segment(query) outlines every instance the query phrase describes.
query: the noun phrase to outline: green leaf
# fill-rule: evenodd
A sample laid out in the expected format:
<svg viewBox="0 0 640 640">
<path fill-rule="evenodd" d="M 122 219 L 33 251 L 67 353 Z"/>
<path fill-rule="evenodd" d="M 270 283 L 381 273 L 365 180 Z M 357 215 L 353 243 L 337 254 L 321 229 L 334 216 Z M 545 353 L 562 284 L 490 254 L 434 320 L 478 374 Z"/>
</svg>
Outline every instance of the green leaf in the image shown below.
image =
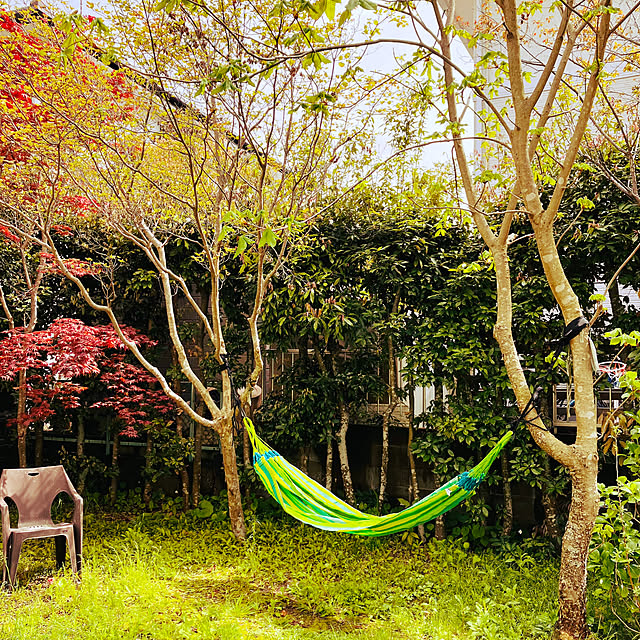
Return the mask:
<svg viewBox="0 0 640 640">
<path fill-rule="evenodd" d="M 277 243 L 277 238 L 272 229 L 266 228 L 262 234 L 258 244 L 259 249 L 265 245 L 265 244 L 271 247 L 275 247 Z"/>
<path fill-rule="evenodd" d="M 336 4 L 335 0 L 327 0 L 326 4 L 325 13 L 326 16 L 329 20 L 333 20 L 335 17 Z"/>
<path fill-rule="evenodd" d="M 241 235 L 238 241 L 238 246 L 234 254 L 234 258 L 237 257 L 245 252 L 247 248 L 249 243 L 246 237 Z"/>
</svg>

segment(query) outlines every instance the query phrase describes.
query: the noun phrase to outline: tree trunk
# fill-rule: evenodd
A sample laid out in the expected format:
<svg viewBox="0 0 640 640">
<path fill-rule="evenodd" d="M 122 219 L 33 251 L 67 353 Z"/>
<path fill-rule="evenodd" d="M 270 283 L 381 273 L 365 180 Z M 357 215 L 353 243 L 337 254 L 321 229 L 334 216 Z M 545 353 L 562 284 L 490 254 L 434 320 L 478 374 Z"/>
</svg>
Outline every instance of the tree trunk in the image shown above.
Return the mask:
<svg viewBox="0 0 640 640">
<path fill-rule="evenodd" d="M 44 427 L 43 423 L 39 421 L 34 427 L 35 437 L 35 445 L 34 456 L 35 466 L 39 467 L 43 466 L 44 435 Z"/>
<path fill-rule="evenodd" d="M 339 404 L 340 418 L 340 427 L 338 435 L 338 448 L 341 472 L 342 476 L 344 493 L 346 501 L 351 505 L 355 505 L 355 498 L 348 457 L 347 444 L 347 437 L 350 415 L 349 409 L 345 402 L 341 400 Z"/>
<path fill-rule="evenodd" d="M 398 403 L 397 389 L 398 381 L 397 368 L 392 334 L 387 335 L 387 364 L 389 373 L 388 388 L 388 405 L 382 419 L 382 446 L 380 476 L 378 503 L 378 513 L 381 512 L 384 501 L 386 491 L 388 475 L 389 455 L 389 429 L 392 416 L 395 409 Z M 400 299 L 400 289 L 396 293 L 389 318 L 390 319 L 397 313 Z"/>
<path fill-rule="evenodd" d="M 381 513 L 387 486 L 389 459 L 389 426 L 390 416 L 388 410 L 383 414 L 382 425 L 381 459 L 378 501 L 378 513 Z"/>
<path fill-rule="evenodd" d="M 541 493 L 541 498 L 545 516 L 545 526 L 546 534 L 554 540 L 559 541 L 561 533 L 558 521 L 558 509 L 556 496 L 552 494 L 543 486 Z M 545 456 L 544 461 L 545 477 L 550 477 L 551 473 L 551 462 L 549 456 Z"/>
<path fill-rule="evenodd" d="M 300 470 L 307 475 L 308 475 L 309 460 L 311 447 L 307 446 L 303 446 L 300 451 Z"/>
<path fill-rule="evenodd" d="M 179 471 L 179 475 L 181 487 L 181 492 L 183 501 L 182 506 L 182 511 L 186 513 L 188 511 L 190 504 L 190 487 L 189 489 L 190 481 L 188 471 L 185 464 Z"/>
<path fill-rule="evenodd" d="M 414 387 L 411 387 L 409 391 L 409 405 L 408 428 L 408 436 L 407 453 L 410 471 L 409 502 L 412 503 L 419 500 L 419 488 L 418 484 L 415 457 L 413 454 L 412 447 L 414 432 L 415 406 Z"/>
<path fill-rule="evenodd" d="M 152 461 L 151 461 L 153 450 L 153 438 L 151 429 L 148 429 L 146 435 L 145 458 L 145 481 L 143 491 L 143 501 L 146 508 L 148 508 L 151 500 L 152 489 L 151 474 L 151 467 Z"/>
<path fill-rule="evenodd" d="M 111 469 L 111 479 L 109 493 L 109 501 L 112 507 L 114 506 L 117 498 L 117 493 L 120 473 L 119 464 L 119 456 L 120 436 L 116 429 L 114 433 L 112 446 Z"/>
<path fill-rule="evenodd" d="M 555 541 L 559 541 L 561 534 L 558 521 L 557 501 L 556 497 L 548 489 L 544 481 L 541 490 L 541 499 L 545 516 L 545 525 L 546 535 L 550 537 Z M 540 408 L 540 416 L 549 424 L 549 413 L 550 399 L 545 395 L 541 395 Z M 545 479 L 550 478 L 552 473 L 551 460 L 548 455 L 544 455 L 543 462 Z"/>
<path fill-rule="evenodd" d="M 182 508 L 185 513 L 188 510 L 190 501 L 189 486 L 189 477 L 185 462 L 182 466 L 177 472 L 180 481 L 180 485 L 183 502 Z M 176 432 L 179 438 L 183 438 L 183 425 L 184 415 L 183 413 L 179 413 L 176 420 Z M 180 394 L 181 390 L 181 381 L 177 378 L 172 381 L 171 386 L 176 393 Z M 172 362 L 174 367 L 179 365 L 178 353 L 174 346 L 172 350 Z"/>
<path fill-rule="evenodd" d="M 232 530 L 237 539 L 246 540 L 246 528 L 242 506 L 241 495 L 237 465 L 235 448 L 233 438 L 233 428 L 231 418 L 223 425 L 219 434 L 221 450 L 223 458 L 223 463 L 225 479 L 227 487 L 228 497 L 229 512 Z"/>
<path fill-rule="evenodd" d="M 443 368 L 440 361 L 436 361 L 433 366 L 435 379 L 434 386 L 434 392 L 433 409 L 439 416 L 443 417 L 445 410 L 443 380 Z M 437 540 L 444 540 L 446 536 L 445 520 L 444 515 L 439 515 L 436 519 L 434 524 L 435 528 L 434 535 Z M 434 481 L 436 490 L 443 485 L 439 474 L 434 471 Z"/>
<path fill-rule="evenodd" d="M 248 432 L 245 428 L 243 431 L 242 443 L 243 445 L 243 466 L 245 470 L 251 469 L 252 463 L 251 446 Z"/>
<path fill-rule="evenodd" d="M 613 326 L 617 326 L 618 319 L 624 314 L 625 310 L 624 306 L 620 297 L 619 285 L 617 277 L 613 282 L 608 292 L 611 305 L 612 321 L 613 319 Z"/>
<path fill-rule="evenodd" d="M 437 540 L 444 540 L 446 537 L 446 532 L 444 515 L 439 515 L 435 521 L 435 528 L 434 535 Z M 440 475 L 434 472 L 434 481 L 436 490 L 442 486 L 442 481 Z"/>
<path fill-rule="evenodd" d="M 500 454 L 503 489 L 504 512 L 502 526 L 502 534 L 505 538 L 511 534 L 513 526 L 513 505 L 511 484 L 509 476 L 510 475 L 508 458 L 504 449 Z"/>
<path fill-rule="evenodd" d="M 187 512 L 190 505 L 190 481 L 186 463 L 185 461 L 177 472 L 180 481 L 181 493 L 183 502 L 182 506 L 183 512 Z M 184 413 L 177 416 L 176 425 L 176 431 L 179 438 L 183 438 L 183 427 Z"/>
<path fill-rule="evenodd" d="M 411 384 L 409 390 L 409 395 L 408 438 L 407 450 L 410 472 L 409 499 L 409 503 L 412 504 L 420 499 L 415 459 L 412 449 L 414 431 L 413 427 L 415 418 L 415 387 Z M 421 541 L 424 541 L 425 535 L 424 524 L 418 525 L 418 531 Z"/>
<path fill-rule="evenodd" d="M 86 463 L 85 456 L 85 440 L 86 434 L 85 429 L 84 416 L 81 411 L 78 415 L 77 424 L 77 450 L 76 450 L 78 462 L 78 481 L 77 490 L 80 495 L 84 493 L 86 486 L 86 479 L 88 475 L 89 469 Z"/>
<path fill-rule="evenodd" d="M 201 490 L 202 470 L 202 425 L 196 422 L 194 426 L 194 455 L 192 473 L 192 496 L 191 496 L 193 507 L 197 507 L 199 503 Z"/>
<path fill-rule="evenodd" d="M 26 376 L 26 370 L 21 370 L 19 374 L 18 383 L 18 397 L 17 420 L 17 439 L 19 467 L 23 468 L 27 468 L 27 426 L 25 422 L 26 418 L 26 395 L 27 391 Z"/>
<path fill-rule="evenodd" d="M 77 424 L 76 453 L 79 460 L 84 459 L 85 452 L 84 448 L 85 444 L 85 429 L 84 416 L 80 411 L 77 418 Z"/>
<path fill-rule="evenodd" d="M 328 491 L 332 491 L 333 485 L 333 438 L 329 436 L 327 440 L 326 453 L 325 476 L 325 487 Z"/>
<path fill-rule="evenodd" d="M 588 454 L 582 457 L 582 465 L 571 472 L 572 480 L 572 496 L 569 517 L 563 539 L 559 580 L 559 615 L 553 635 L 554 640 L 583 640 L 589 636 L 586 615 L 587 560 L 592 533 L 599 507 L 599 496 L 597 488 L 597 454 Z"/>
</svg>

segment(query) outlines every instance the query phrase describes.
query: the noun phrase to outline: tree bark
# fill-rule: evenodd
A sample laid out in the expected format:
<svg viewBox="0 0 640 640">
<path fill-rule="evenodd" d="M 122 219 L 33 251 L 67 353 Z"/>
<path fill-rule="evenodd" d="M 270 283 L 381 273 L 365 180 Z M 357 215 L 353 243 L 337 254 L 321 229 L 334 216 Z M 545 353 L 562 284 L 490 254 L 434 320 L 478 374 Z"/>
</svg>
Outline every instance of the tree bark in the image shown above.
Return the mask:
<svg viewBox="0 0 640 640">
<path fill-rule="evenodd" d="M 615 326 L 618 319 L 624 314 L 625 310 L 624 306 L 620 297 L 618 279 L 616 278 L 612 283 L 608 293 L 611 305 L 612 318 Z"/>
<path fill-rule="evenodd" d="M 43 466 L 44 438 L 44 426 L 42 422 L 37 422 L 34 427 L 35 442 L 34 455 L 34 462 L 36 467 Z"/>
<path fill-rule="evenodd" d="M 343 486 L 346 501 L 351 505 L 355 505 L 355 497 L 348 457 L 347 444 L 347 435 L 349 426 L 350 414 L 348 406 L 344 401 L 340 400 L 339 404 L 340 422 L 340 427 L 338 435 L 338 449 Z"/>
<path fill-rule="evenodd" d="M 202 425 L 196 422 L 194 426 L 194 455 L 192 473 L 192 487 L 191 496 L 193 507 L 197 507 L 199 503 L 201 491 L 202 467 Z"/>
<path fill-rule="evenodd" d="M 434 524 L 435 528 L 434 533 L 436 540 L 444 540 L 446 537 L 446 533 L 445 520 L 444 515 L 439 515 L 436 519 Z M 434 479 L 435 489 L 442 487 L 442 482 L 441 478 L 439 474 L 434 472 Z"/>
<path fill-rule="evenodd" d="M 503 492 L 504 510 L 502 526 L 502 536 L 507 537 L 511 534 L 513 526 L 513 505 L 511 484 L 509 476 L 510 474 L 508 457 L 505 451 L 503 450 L 500 455 L 503 487 Z"/>
<path fill-rule="evenodd" d="M 77 490 L 80 495 L 84 493 L 86 486 L 86 480 L 88 475 L 89 469 L 86 463 L 85 456 L 85 439 L 86 435 L 85 430 L 84 416 L 81 410 L 78 414 L 77 425 L 77 448 L 76 452 L 77 456 L 79 469 L 78 472 L 78 483 Z"/>
<path fill-rule="evenodd" d="M 434 366 L 435 383 L 434 384 L 434 395 L 433 408 L 441 417 L 444 416 L 445 407 L 444 403 L 443 374 L 443 368 L 441 362 L 435 361 Z M 434 535 L 437 540 L 444 540 L 446 536 L 445 520 L 444 515 L 439 515 L 436 519 L 434 524 L 435 528 Z M 434 471 L 434 483 L 437 490 L 442 484 L 440 475 Z"/>
<path fill-rule="evenodd" d="M 382 417 L 382 443 L 380 477 L 378 503 L 378 513 L 381 512 L 384 501 L 387 486 L 389 459 L 389 431 L 391 419 L 394 411 L 398 404 L 399 400 L 397 393 L 398 378 L 393 337 L 390 332 L 386 339 L 387 345 L 387 363 L 389 374 L 388 387 L 388 405 Z M 398 312 L 400 297 L 400 290 L 398 290 L 395 295 L 389 318 L 390 320 Z"/>
<path fill-rule="evenodd" d="M 325 487 L 328 491 L 332 491 L 333 487 L 333 439 L 330 435 L 327 440 L 326 451 L 325 476 Z"/>
<path fill-rule="evenodd" d="M 583 463 L 579 470 L 572 470 L 572 497 L 569 517 L 563 539 L 559 580 L 559 615 L 552 638 L 558 640 L 586 639 L 589 635 L 586 616 L 587 560 L 592 533 L 599 507 L 599 497 L 597 489 L 597 462 L 593 466 L 588 455 L 583 457 Z"/>
<path fill-rule="evenodd" d="M 116 429 L 113 437 L 111 463 L 111 477 L 109 493 L 109 501 L 111 506 L 114 506 L 116 501 L 120 474 L 119 463 L 119 456 L 120 436 Z"/>
<path fill-rule="evenodd" d="M 412 385 L 409 391 L 409 405 L 408 428 L 408 434 L 407 453 L 410 471 L 409 502 L 412 503 L 419 500 L 419 488 L 418 484 L 415 457 L 413 454 L 412 448 L 414 433 L 415 407 L 415 399 L 414 395 L 415 389 Z"/>
<path fill-rule="evenodd" d="M 543 481 L 541 491 L 541 500 L 545 516 L 544 526 L 547 536 L 559 542 L 561 534 L 558 519 L 558 508 L 556 496 L 551 493 Z M 540 416 L 549 424 L 550 412 L 550 400 L 546 394 L 542 394 L 540 404 Z M 551 458 L 545 454 L 543 458 L 544 474 L 545 479 L 550 478 L 552 473 L 551 462 Z"/>
<path fill-rule="evenodd" d="M 152 432 L 149 428 L 146 435 L 145 458 L 145 481 L 143 491 L 143 501 L 146 508 L 148 508 L 151 500 L 152 489 L 151 474 L 151 459 L 153 451 L 153 439 Z"/>
<path fill-rule="evenodd" d="M 409 498 L 409 503 L 412 504 L 420 499 L 415 459 L 412 449 L 413 438 L 414 432 L 413 428 L 415 417 L 415 387 L 411 383 L 409 391 L 409 405 L 408 428 L 408 437 L 407 450 L 410 472 Z M 424 524 L 418 525 L 418 534 L 423 542 L 425 538 Z"/>
<path fill-rule="evenodd" d="M 300 470 L 308 476 L 308 471 L 310 452 L 311 448 L 305 445 L 301 448 L 300 453 Z"/>
<path fill-rule="evenodd" d="M 26 370 L 21 370 L 19 374 L 18 383 L 18 398 L 17 421 L 17 441 L 19 465 L 22 469 L 27 467 L 27 433 L 28 429 L 26 423 L 26 397 L 27 391 L 26 374 Z"/>
<path fill-rule="evenodd" d="M 227 486 L 229 512 L 232 530 L 237 539 L 246 540 L 246 528 L 242 506 L 241 494 L 235 449 L 233 437 L 233 428 L 230 416 L 221 428 L 219 433 L 221 450 L 223 458 L 224 473 Z"/>
</svg>

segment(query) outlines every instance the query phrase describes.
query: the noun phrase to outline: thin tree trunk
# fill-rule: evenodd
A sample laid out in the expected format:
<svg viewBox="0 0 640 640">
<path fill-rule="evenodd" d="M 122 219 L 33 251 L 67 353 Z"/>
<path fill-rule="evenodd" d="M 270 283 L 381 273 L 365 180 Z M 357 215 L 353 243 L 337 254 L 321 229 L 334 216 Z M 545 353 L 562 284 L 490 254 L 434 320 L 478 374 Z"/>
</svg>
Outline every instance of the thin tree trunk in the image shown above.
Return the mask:
<svg viewBox="0 0 640 640">
<path fill-rule="evenodd" d="M 300 470 L 308 476 L 309 461 L 310 453 L 310 446 L 303 446 L 300 451 Z"/>
<path fill-rule="evenodd" d="M 561 535 L 558 519 L 557 497 L 550 493 L 544 485 L 541 492 L 541 498 L 545 516 L 545 529 L 548 536 L 555 540 L 559 540 Z M 551 461 L 549 456 L 545 455 L 544 460 L 545 477 L 549 478 L 551 475 Z"/>
<path fill-rule="evenodd" d="M 611 305 L 611 309 L 613 322 L 613 326 L 617 326 L 616 321 L 625 313 L 625 309 L 620 296 L 618 279 L 616 278 L 613 282 L 608 292 Z"/>
<path fill-rule="evenodd" d="M 193 507 L 197 507 L 199 503 L 201 491 L 202 469 L 202 425 L 196 422 L 194 426 L 194 455 L 192 473 L 192 487 L 191 496 Z"/>
<path fill-rule="evenodd" d="M 434 525 L 435 526 L 434 535 L 437 540 L 444 540 L 446 537 L 446 533 L 445 520 L 444 515 L 441 515 L 436 518 Z M 442 482 L 441 478 L 439 474 L 434 472 L 434 479 L 435 489 L 442 487 Z"/>
<path fill-rule="evenodd" d="M 237 465 L 235 448 L 233 438 L 233 430 L 231 418 L 228 418 L 227 422 L 222 426 L 220 435 L 220 443 L 223 459 L 224 473 L 227 486 L 229 511 L 232 530 L 237 539 L 246 540 L 246 528 L 242 506 L 241 495 Z"/>
<path fill-rule="evenodd" d="M 19 374 L 18 383 L 18 397 L 17 420 L 17 440 L 19 465 L 22 469 L 27 467 L 27 438 L 26 411 L 26 395 L 27 391 L 26 376 L 26 370 L 21 370 Z"/>
<path fill-rule="evenodd" d="M 503 510 L 502 533 L 503 537 L 507 537 L 511 534 L 513 527 L 513 507 L 512 490 L 510 476 L 509 460 L 506 450 L 503 449 L 500 456 L 503 491 Z M 498 407 L 504 408 L 504 399 L 502 391 L 499 387 L 496 391 L 496 403 Z"/>
<path fill-rule="evenodd" d="M 445 409 L 444 404 L 444 392 L 442 380 L 443 372 L 443 368 L 440 361 L 436 361 L 433 366 L 434 368 L 434 376 L 435 380 L 434 387 L 434 394 L 433 409 L 439 416 L 443 417 Z M 437 540 L 444 540 L 446 536 L 445 520 L 444 515 L 439 515 L 436 519 L 434 524 L 435 528 L 434 535 Z M 434 480 L 435 488 L 437 489 L 442 485 L 440 475 L 434 471 Z"/>
<path fill-rule="evenodd" d="M 249 435 L 245 428 L 243 431 L 242 443 L 243 447 L 243 466 L 246 471 L 251 468 L 252 461 L 251 448 Z"/>
<path fill-rule="evenodd" d="M 186 463 L 185 461 L 177 472 L 180 482 L 181 493 L 183 502 L 182 506 L 183 512 L 187 512 L 190 505 L 190 481 Z M 176 425 L 176 431 L 179 438 L 183 438 L 183 427 L 184 413 L 177 416 Z"/>
<path fill-rule="evenodd" d="M 86 480 L 88 475 L 89 469 L 86 463 L 85 456 L 85 440 L 86 436 L 85 427 L 84 416 L 82 412 L 79 412 L 77 422 L 77 456 L 79 468 L 77 490 L 81 495 L 84 493 L 86 486 Z"/>
<path fill-rule="evenodd" d="M 392 334 L 387 335 L 387 364 L 389 372 L 388 389 L 389 402 L 386 410 L 383 414 L 382 421 L 382 446 L 378 504 L 378 512 L 381 512 L 384 501 L 386 491 L 388 476 L 389 454 L 389 430 L 391 418 L 399 400 L 396 391 L 398 382 L 397 367 Z M 400 290 L 398 290 L 395 296 L 390 315 L 390 319 L 397 313 L 400 299 Z"/>
<path fill-rule="evenodd" d="M 39 421 L 34 427 L 35 443 L 34 456 L 35 466 L 39 467 L 43 466 L 44 438 L 44 427 L 43 423 Z"/>
<path fill-rule="evenodd" d="M 541 499 L 545 516 L 545 526 L 546 534 L 554 540 L 559 541 L 561 534 L 558 521 L 557 501 L 555 496 L 549 491 L 544 481 L 541 490 Z M 549 414 L 549 398 L 545 395 L 541 395 L 539 414 L 548 424 Z M 551 466 L 551 458 L 545 454 L 543 459 L 544 471 L 544 478 L 551 478 L 552 469 Z"/>
<path fill-rule="evenodd" d="M 143 501 L 146 508 L 148 508 L 151 500 L 152 488 L 151 475 L 151 471 L 153 447 L 153 438 L 151 429 L 148 429 L 146 435 L 145 458 L 145 481 L 143 491 Z"/>
<path fill-rule="evenodd" d="M 188 509 L 190 504 L 189 477 L 185 462 L 177 472 L 180 481 L 180 485 L 183 502 L 182 508 L 185 513 Z M 183 438 L 183 427 L 184 413 L 179 413 L 176 420 L 176 432 L 179 438 Z M 180 380 L 176 378 L 172 382 L 171 386 L 176 393 L 180 394 L 181 390 L 181 384 Z M 179 365 L 179 359 L 175 346 L 172 350 L 172 362 L 175 368 Z"/>
<path fill-rule="evenodd" d="M 408 437 L 407 452 L 410 471 L 409 502 L 412 503 L 419 500 L 419 490 L 415 458 L 412 448 L 414 433 L 415 407 L 415 388 L 411 387 L 409 391 L 409 405 L 408 428 Z"/>
<path fill-rule="evenodd" d="M 325 474 L 325 487 L 328 491 L 332 491 L 333 483 L 333 431 L 327 435 L 326 451 Z M 329 374 L 328 368 L 323 356 L 316 342 L 313 343 L 313 352 L 319 368 L 322 373 L 327 377 Z M 332 361 L 332 367 L 335 375 L 335 362 Z M 307 351 L 305 347 L 305 358 L 307 358 Z"/>
<path fill-rule="evenodd" d="M 340 419 L 340 427 L 338 435 L 338 448 L 341 471 L 345 496 L 346 501 L 351 505 L 355 505 L 355 498 L 348 456 L 347 445 L 347 435 L 349 426 L 350 414 L 347 404 L 342 399 L 339 403 Z"/>
<path fill-rule="evenodd" d="M 327 440 L 326 451 L 325 476 L 325 487 L 328 491 L 332 491 L 333 487 L 333 438 L 329 436 Z"/>
<path fill-rule="evenodd" d="M 198 506 L 201 495 L 202 475 L 202 450 L 203 428 L 201 424 L 196 421 L 194 423 L 194 457 L 192 467 L 192 476 L 191 499 L 194 508 Z M 199 338 L 197 342 L 197 355 L 201 372 L 206 351 L 207 339 L 207 335 L 204 322 L 201 318 L 199 325 Z M 211 292 L 207 287 L 200 287 L 200 300 L 199 305 L 204 315 L 207 316 L 210 308 Z M 206 405 L 202 397 L 197 396 L 196 409 L 199 415 L 206 415 Z"/>
<path fill-rule="evenodd" d="M 85 430 L 84 415 L 80 412 L 77 417 L 77 425 L 76 452 L 78 459 L 84 458 L 85 452 L 85 441 L 86 435 Z"/>
<path fill-rule="evenodd" d="M 119 463 L 119 455 L 120 437 L 118 431 L 116 430 L 113 437 L 111 463 L 111 479 L 109 493 L 109 501 L 112 506 L 116 504 L 117 494 L 120 474 Z"/>
<path fill-rule="evenodd" d="M 504 450 L 500 454 L 503 489 L 504 511 L 502 526 L 502 534 L 505 538 L 510 535 L 513 527 L 513 506 L 511 482 L 509 476 L 510 476 L 508 456 Z"/>
<path fill-rule="evenodd" d="M 419 500 L 419 490 L 415 460 L 412 448 L 414 429 L 413 427 L 415 418 L 415 387 L 411 384 L 409 390 L 409 405 L 408 428 L 408 437 L 407 452 L 410 470 L 409 503 L 411 504 Z M 425 538 L 424 524 L 418 525 L 418 534 L 423 542 Z"/>
</svg>

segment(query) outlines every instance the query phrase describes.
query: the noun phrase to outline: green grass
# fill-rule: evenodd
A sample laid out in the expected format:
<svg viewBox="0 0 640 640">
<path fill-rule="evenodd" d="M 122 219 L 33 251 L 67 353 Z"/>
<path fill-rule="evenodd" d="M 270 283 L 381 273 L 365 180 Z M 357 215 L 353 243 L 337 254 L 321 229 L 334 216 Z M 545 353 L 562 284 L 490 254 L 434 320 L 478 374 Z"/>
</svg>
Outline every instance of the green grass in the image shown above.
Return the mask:
<svg viewBox="0 0 640 640">
<path fill-rule="evenodd" d="M 326 533 L 289 522 L 251 522 L 249 539 L 243 544 L 235 541 L 224 523 L 209 523 L 161 514 L 149 517 L 111 519 L 91 514 L 86 517 L 84 574 L 79 587 L 69 574 L 55 573 L 52 541 L 27 542 L 20 561 L 18 590 L 0 593 L 0 639 L 23 640 L 34 638 L 92 640 L 123 639 L 174 640 L 182 638 L 229 640 L 254 639 L 307 639 L 508 640 L 546 638 L 553 623 L 556 605 L 557 569 L 555 561 L 539 561 L 516 546 L 509 553 L 471 552 L 454 543 L 432 541 L 422 546 L 403 542 L 400 538 L 370 539 Z"/>
</svg>

